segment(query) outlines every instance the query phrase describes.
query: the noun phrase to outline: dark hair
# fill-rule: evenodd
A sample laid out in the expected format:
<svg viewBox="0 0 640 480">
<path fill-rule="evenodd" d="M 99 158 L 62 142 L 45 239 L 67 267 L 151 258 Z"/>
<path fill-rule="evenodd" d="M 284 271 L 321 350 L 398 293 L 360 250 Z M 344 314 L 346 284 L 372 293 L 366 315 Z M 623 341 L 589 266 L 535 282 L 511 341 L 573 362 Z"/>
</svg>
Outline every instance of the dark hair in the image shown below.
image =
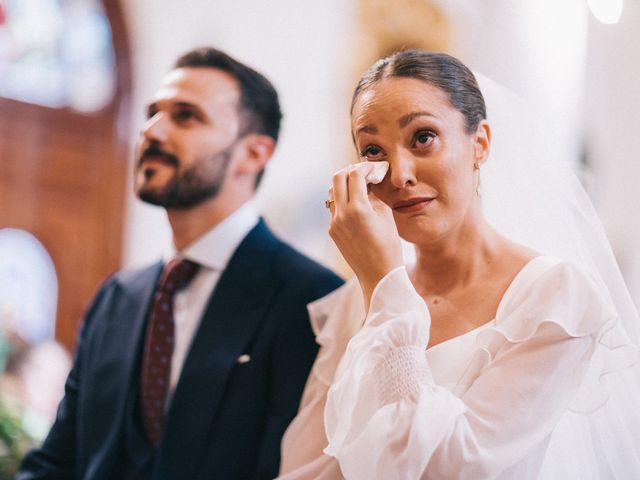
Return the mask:
<svg viewBox="0 0 640 480">
<path fill-rule="evenodd" d="M 241 117 L 241 134 L 254 133 L 264 134 L 272 137 L 277 143 L 282 115 L 277 92 L 271 83 L 264 76 L 253 69 L 241 63 L 225 53 L 212 47 L 202 47 L 190 51 L 181 56 L 174 64 L 174 68 L 210 68 L 220 70 L 229 74 L 238 82 L 240 93 L 240 100 L 239 113 Z M 264 174 L 264 170 L 258 174 L 256 180 L 256 188 Z"/>
<path fill-rule="evenodd" d="M 473 73 L 459 60 L 447 54 L 423 51 L 413 49 L 393 53 L 393 54 L 374 63 L 361 78 L 353 94 L 351 112 L 359 94 L 374 85 L 382 79 L 390 77 L 406 77 L 421 80 L 442 90 L 447 94 L 452 105 L 464 115 L 467 133 L 474 132 L 481 120 L 486 118 L 486 108 L 484 99 Z"/>
</svg>

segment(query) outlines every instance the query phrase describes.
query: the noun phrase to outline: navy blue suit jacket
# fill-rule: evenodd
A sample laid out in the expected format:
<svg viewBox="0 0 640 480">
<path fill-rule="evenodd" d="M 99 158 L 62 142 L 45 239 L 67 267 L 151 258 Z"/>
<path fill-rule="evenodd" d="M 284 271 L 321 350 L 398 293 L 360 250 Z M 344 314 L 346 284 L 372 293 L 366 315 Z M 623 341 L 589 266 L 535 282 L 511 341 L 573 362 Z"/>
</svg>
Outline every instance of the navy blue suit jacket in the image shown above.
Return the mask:
<svg viewBox="0 0 640 480">
<path fill-rule="evenodd" d="M 281 437 L 297 410 L 304 384 L 317 352 L 305 305 L 330 292 L 343 282 L 333 273 L 298 253 L 275 237 L 261 220 L 238 247 L 213 292 L 186 359 L 165 420 L 163 437 L 156 451 L 152 478 L 159 480 L 182 479 L 235 479 L 274 478 L 279 466 Z M 42 447 L 26 456 L 17 479 L 70 479 L 112 480 L 118 476 L 113 469 L 121 461 L 124 433 L 130 418 L 126 413 L 140 374 L 140 359 L 147 314 L 162 265 L 158 263 L 144 270 L 120 272 L 105 282 L 91 305 L 81 329 L 73 367 L 66 384 L 65 396 L 59 407 L 57 419 Z M 250 355 L 250 362 L 238 363 L 238 357 Z"/>
</svg>

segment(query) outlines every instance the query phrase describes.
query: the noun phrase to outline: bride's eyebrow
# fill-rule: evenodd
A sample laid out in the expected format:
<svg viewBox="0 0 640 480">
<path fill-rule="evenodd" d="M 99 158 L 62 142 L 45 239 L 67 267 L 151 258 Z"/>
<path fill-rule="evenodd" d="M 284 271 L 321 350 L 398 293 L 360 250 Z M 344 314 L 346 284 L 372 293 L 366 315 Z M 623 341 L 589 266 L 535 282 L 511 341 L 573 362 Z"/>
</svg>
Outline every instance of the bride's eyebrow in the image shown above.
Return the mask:
<svg viewBox="0 0 640 480">
<path fill-rule="evenodd" d="M 398 124 L 400 128 L 404 128 L 412 122 L 416 118 L 426 116 L 433 118 L 438 118 L 433 114 L 426 111 L 418 111 L 406 114 L 402 116 L 398 119 Z M 376 134 L 378 133 L 378 128 L 374 125 L 368 124 L 360 127 L 355 131 L 356 136 L 361 133 Z"/>
<path fill-rule="evenodd" d="M 357 136 L 359 133 L 363 133 L 374 134 L 378 133 L 378 129 L 373 125 L 365 125 L 358 128 L 355 133 Z"/>
<path fill-rule="evenodd" d="M 403 128 L 412 122 L 415 118 L 423 116 L 427 116 L 429 117 L 436 118 L 435 115 L 425 111 L 420 111 L 416 112 L 412 112 L 402 116 L 398 121 L 399 128 Z"/>
</svg>

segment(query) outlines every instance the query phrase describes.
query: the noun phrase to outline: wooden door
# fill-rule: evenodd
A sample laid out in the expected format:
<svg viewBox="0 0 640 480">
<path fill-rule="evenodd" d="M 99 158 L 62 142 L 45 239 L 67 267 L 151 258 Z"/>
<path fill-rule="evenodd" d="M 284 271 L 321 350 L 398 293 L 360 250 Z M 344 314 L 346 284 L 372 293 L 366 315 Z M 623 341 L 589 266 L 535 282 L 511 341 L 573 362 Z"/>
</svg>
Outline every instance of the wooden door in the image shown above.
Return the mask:
<svg viewBox="0 0 640 480">
<path fill-rule="evenodd" d="M 119 268 L 121 260 L 125 193 L 129 150 L 127 145 L 129 78 L 127 42 L 118 2 L 105 2 L 104 6 L 110 20 L 114 44 L 117 84 L 113 98 L 105 108 L 89 114 L 76 112 L 68 108 L 54 109 L 0 98 L 0 226 L 24 229 L 36 236 L 48 251 L 55 265 L 59 284 L 58 310 L 56 324 L 56 337 L 69 348 L 73 347 L 78 325 L 89 302 L 101 282 L 112 272 Z"/>
</svg>

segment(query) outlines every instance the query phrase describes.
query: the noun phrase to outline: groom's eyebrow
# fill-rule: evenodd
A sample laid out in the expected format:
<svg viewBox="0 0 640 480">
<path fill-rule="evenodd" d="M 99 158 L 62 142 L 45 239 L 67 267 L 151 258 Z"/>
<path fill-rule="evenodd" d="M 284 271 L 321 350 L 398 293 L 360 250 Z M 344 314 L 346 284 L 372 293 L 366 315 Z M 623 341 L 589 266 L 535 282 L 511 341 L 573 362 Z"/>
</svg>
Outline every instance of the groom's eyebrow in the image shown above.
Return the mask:
<svg viewBox="0 0 640 480">
<path fill-rule="evenodd" d="M 408 114 L 404 115 L 398 120 L 398 124 L 401 129 L 405 127 L 412 122 L 415 118 L 423 116 L 427 116 L 435 118 L 435 115 L 425 111 L 420 111 L 416 112 L 412 112 Z"/>
</svg>

